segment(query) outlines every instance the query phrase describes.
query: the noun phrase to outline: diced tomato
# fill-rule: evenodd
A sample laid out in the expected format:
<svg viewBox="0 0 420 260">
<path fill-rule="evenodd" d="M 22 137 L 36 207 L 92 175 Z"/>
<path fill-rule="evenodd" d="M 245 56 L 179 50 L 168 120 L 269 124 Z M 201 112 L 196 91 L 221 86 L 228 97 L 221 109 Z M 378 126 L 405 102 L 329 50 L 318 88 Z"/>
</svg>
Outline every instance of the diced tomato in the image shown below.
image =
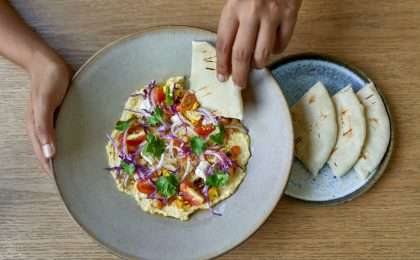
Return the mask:
<svg viewBox="0 0 420 260">
<path fill-rule="evenodd" d="M 155 189 L 149 182 L 145 181 L 140 181 L 138 182 L 137 183 L 137 190 L 142 193 L 148 194 L 148 195 L 154 192 L 155 190 Z"/>
<path fill-rule="evenodd" d="M 240 154 L 241 150 L 239 146 L 232 146 L 230 150 L 230 154 L 231 154 L 233 158 L 235 158 Z"/>
<path fill-rule="evenodd" d="M 189 183 L 185 182 L 182 182 L 180 186 L 180 190 L 182 193 L 182 198 L 190 203 L 195 206 L 200 205 L 204 202 L 204 198 L 203 197 L 200 193 L 193 189 Z"/>
<path fill-rule="evenodd" d="M 126 143 L 127 143 L 128 146 L 137 146 L 145 140 L 145 135 L 140 135 L 134 139 L 127 139 Z"/>
<path fill-rule="evenodd" d="M 210 134 L 214 130 L 214 126 L 212 125 L 201 125 L 201 124 L 195 128 L 195 132 L 196 131 L 198 135 L 205 137 Z"/>
<path fill-rule="evenodd" d="M 165 98 L 165 94 L 163 89 L 164 88 L 159 86 L 159 87 L 154 88 L 152 92 L 152 98 L 155 103 L 159 104 L 163 102 L 164 102 Z"/>
<path fill-rule="evenodd" d="M 189 110 L 191 110 L 197 102 L 197 100 L 194 94 L 192 93 L 186 93 L 183 97 L 181 101 L 180 105 L 177 106 L 177 111 L 179 112 L 183 112 Z"/>
<path fill-rule="evenodd" d="M 135 125 L 137 126 L 134 126 L 128 129 L 127 132 L 128 135 L 135 133 L 139 133 L 143 131 L 143 128 L 139 125 Z"/>
</svg>

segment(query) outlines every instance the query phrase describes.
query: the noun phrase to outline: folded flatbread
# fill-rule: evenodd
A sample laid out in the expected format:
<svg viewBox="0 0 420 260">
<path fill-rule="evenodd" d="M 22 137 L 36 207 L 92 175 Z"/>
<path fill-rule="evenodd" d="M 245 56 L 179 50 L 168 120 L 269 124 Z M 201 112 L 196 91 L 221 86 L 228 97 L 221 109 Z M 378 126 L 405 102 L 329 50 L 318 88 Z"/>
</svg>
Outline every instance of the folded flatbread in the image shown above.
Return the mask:
<svg viewBox="0 0 420 260">
<path fill-rule="evenodd" d="M 382 99 L 376 90 L 373 83 L 369 83 L 356 93 L 360 101 L 365 107 L 365 113 L 367 120 L 367 136 L 361 155 L 354 168 L 360 177 L 367 178 L 370 173 L 376 169 L 383 157 L 387 149 L 390 139 L 390 123 L 388 115 Z"/>
<path fill-rule="evenodd" d="M 337 143 L 328 161 L 328 163 L 335 176 L 342 176 L 350 170 L 359 158 L 366 136 L 366 122 L 364 114 L 364 108 L 357 97 L 350 84 L 332 96 L 335 105 L 337 114 L 338 130 Z"/>
<path fill-rule="evenodd" d="M 227 81 L 222 83 L 218 81 L 216 70 L 216 50 L 212 45 L 206 42 L 192 42 L 192 59 L 190 81 L 190 89 L 194 91 L 199 103 L 204 107 L 210 110 L 217 115 L 229 118 L 234 118 L 242 120 L 243 116 L 243 103 L 240 89 L 234 85 L 231 76 Z"/>
<path fill-rule="evenodd" d="M 293 123 L 295 134 L 295 155 L 315 177 L 328 159 L 336 142 L 337 134 L 337 126 L 335 109 L 332 101 L 324 85 L 318 81 L 291 109 Z"/>
</svg>

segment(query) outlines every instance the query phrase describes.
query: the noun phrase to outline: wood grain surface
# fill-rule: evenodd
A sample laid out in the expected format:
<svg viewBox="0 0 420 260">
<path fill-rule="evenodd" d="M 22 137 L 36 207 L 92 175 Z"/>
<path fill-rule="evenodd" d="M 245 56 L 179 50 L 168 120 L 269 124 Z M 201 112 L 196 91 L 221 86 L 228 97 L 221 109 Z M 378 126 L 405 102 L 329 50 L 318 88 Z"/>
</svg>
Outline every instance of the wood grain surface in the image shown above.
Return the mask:
<svg viewBox="0 0 420 260">
<path fill-rule="evenodd" d="M 316 207 L 284 196 L 266 223 L 247 241 L 221 258 L 230 259 L 420 259 L 420 16 L 420 1 L 414 0 L 399 1 L 383 0 L 350 1 L 306 0 L 303 5 L 293 39 L 285 54 L 304 52 L 317 52 L 335 56 L 364 70 L 381 88 L 390 104 L 396 128 L 395 149 L 388 169 L 379 182 L 365 195 L 349 203 L 332 207 Z M 43 175 L 38 167 L 24 128 L 24 115 L 30 87 L 28 77 L 21 69 L 0 57 L 0 259 L 117 259 L 108 250 L 101 247 L 80 229 L 69 217 L 51 179 Z M 216 30 L 220 11 L 223 4 L 223 0 L 119 0 L 14 0 L 13 4 L 24 19 L 76 68 L 101 47 L 122 36 L 156 25 L 191 25 Z"/>
</svg>

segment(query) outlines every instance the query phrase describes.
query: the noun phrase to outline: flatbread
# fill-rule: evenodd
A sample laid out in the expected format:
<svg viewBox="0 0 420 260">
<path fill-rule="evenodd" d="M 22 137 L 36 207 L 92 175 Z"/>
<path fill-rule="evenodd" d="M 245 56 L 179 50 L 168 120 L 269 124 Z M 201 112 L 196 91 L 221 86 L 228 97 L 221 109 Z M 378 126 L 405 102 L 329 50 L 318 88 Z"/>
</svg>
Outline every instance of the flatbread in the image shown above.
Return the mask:
<svg viewBox="0 0 420 260">
<path fill-rule="evenodd" d="M 295 155 L 315 177 L 327 161 L 336 142 L 337 132 L 337 126 L 335 109 L 331 99 L 324 85 L 318 81 L 291 109 L 294 129 L 295 131 Z"/>
<path fill-rule="evenodd" d="M 136 181 L 133 177 L 129 177 L 126 182 L 122 174 L 118 175 L 116 171 L 112 169 L 111 173 L 118 189 L 135 199 L 143 211 L 153 214 L 159 214 L 168 217 L 172 217 L 184 221 L 188 220 L 191 214 L 201 209 L 209 209 L 208 203 L 197 205 L 192 205 L 188 207 L 178 207 L 176 203 L 170 203 L 161 208 L 155 206 L 155 200 L 148 198 L 147 195 L 138 191 L 136 185 Z M 224 129 L 230 134 L 226 134 L 225 148 L 228 152 L 234 146 L 238 146 L 240 151 L 236 159 L 237 167 L 233 175 L 230 176 L 227 184 L 217 188 L 218 196 L 210 201 L 213 206 L 231 196 L 237 189 L 246 175 L 246 168 L 250 155 L 250 138 L 248 134 L 235 128 L 236 129 Z M 127 120 L 139 114 L 133 111 L 139 111 L 146 100 L 138 93 L 143 93 L 143 87 L 130 95 L 124 106 L 124 109 L 119 120 L 123 121 Z M 110 140 L 105 147 L 108 159 L 108 164 L 110 168 L 120 166 L 121 160 L 112 142 Z M 164 85 L 169 86 L 175 84 L 180 84 L 184 89 L 185 83 L 185 78 L 181 76 L 169 78 Z M 122 133 L 113 128 L 111 136 L 115 141 L 118 146 L 120 143 L 118 135 Z M 241 129 L 246 129 L 239 121 L 236 126 Z"/>
<path fill-rule="evenodd" d="M 350 170 L 359 158 L 366 136 L 366 122 L 364 114 L 364 108 L 357 97 L 350 84 L 332 96 L 336 108 L 338 127 L 338 136 L 336 145 L 328 161 L 328 164 L 336 176 L 343 176 Z"/>
<path fill-rule="evenodd" d="M 229 118 L 234 118 L 242 120 L 243 116 L 243 103 L 240 89 L 234 85 L 231 76 L 227 81 L 222 83 L 218 81 L 216 70 L 216 50 L 212 45 L 206 42 L 192 42 L 192 58 L 190 82 L 190 89 L 194 91 L 199 103 L 204 107 L 212 111 L 217 115 Z"/>
<path fill-rule="evenodd" d="M 369 174 L 376 169 L 383 157 L 388 147 L 390 139 L 390 121 L 384 104 L 373 83 L 369 83 L 356 93 L 360 101 L 365 107 L 365 113 L 367 120 L 367 136 L 361 155 L 354 168 L 360 177 L 367 178 Z"/>
</svg>

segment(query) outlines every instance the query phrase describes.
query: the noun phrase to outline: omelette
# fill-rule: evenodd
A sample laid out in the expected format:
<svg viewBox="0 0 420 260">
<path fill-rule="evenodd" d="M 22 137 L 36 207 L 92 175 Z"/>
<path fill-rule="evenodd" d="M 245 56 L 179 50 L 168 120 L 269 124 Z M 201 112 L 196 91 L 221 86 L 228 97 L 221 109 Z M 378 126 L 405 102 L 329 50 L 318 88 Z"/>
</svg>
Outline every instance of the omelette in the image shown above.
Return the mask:
<svg viewBox="0 0 420 260">
<path fill-rule="evenodd" d="M 136 200 L 141 209 L 146 212 L 175 218 L 183 221 L 188 220 L 191 214 L 201 209 L 206 209 L 217 215 L 221 214 L 213 209 L 214 205 L 232 195 L 238 187 L 246 175 L 246 166 L 250 156 L 250 139 L 246 128 L 239 119 L 225 117 L 201 105 L 193 90 L 187 89 L 185 77 L 180 76 L 170 78 L 164 82 L 159 83 L 153 82 L 131 94 L 126 102 L 120 118 L 116 123 L 108 139 L 106 150 L 109 165 L 108 169 L 115 182 L 118 189 Z"/>
</svg>

